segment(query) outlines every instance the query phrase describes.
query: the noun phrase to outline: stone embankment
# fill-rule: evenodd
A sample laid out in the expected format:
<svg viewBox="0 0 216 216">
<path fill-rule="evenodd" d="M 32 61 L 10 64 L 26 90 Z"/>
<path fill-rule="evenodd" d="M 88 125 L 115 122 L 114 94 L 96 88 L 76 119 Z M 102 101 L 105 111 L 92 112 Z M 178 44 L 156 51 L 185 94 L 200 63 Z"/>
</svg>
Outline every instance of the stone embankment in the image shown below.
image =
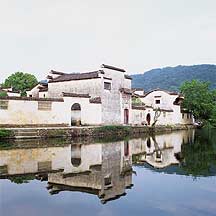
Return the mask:
<svg viewBox="0 0 216 216">
<path fill-rule="evenodd" d="M 4 137 L 0 135 L 0 139 L 6 138 L 13 139 L 27 139 L 48 138 L 55 138 L 60 137 L 64 138 L 73 137 L 96 137 L 100 138 L 112 136 L 125 136 L 129 135 L 148 134 L 162 132 L 171 132 L 177 130 L 183 130 L 192 129 L 196 128 L 192 125 L 176 125 L 174 126 L 159 126 L 155 127 L 139 126 L 96 126 L 74 127 L 50 127 L 44 128 L 46 127 L 34 128 L 12 128 L 2 129 L 8 134 Z"/>
</svg>

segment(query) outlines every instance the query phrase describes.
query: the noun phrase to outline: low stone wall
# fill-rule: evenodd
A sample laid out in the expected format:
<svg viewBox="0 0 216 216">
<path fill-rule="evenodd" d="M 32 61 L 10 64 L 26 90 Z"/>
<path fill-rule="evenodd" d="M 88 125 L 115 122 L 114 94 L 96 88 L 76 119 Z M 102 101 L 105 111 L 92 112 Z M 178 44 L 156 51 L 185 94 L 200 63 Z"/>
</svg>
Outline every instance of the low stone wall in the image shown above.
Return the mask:
<svg viewBox="0 0 216 216">
<path fill-rule="evenodd" d="M 192 125 L 177 125 L 175 126 L 161 126 L 155 127 L 133 126 L 112 126 L 90 127 L 77 127 L 55 128 L 29 128 L 23 129 L 19 128 L 7 129 L 12 132 L 10 133 L 12 134 L 8 137 L 4 137 L 7 138 L 23 139 L 40 138 L 46 138 L 69 137 L 90 137 L 101 138 L 115 136 L 115 137 L 136 135 L 141 134 L 147 134 L 163 132 L 171 132 L 177 130 L 183 130 L 192 129 L 196 128 Z"/>
</svg>

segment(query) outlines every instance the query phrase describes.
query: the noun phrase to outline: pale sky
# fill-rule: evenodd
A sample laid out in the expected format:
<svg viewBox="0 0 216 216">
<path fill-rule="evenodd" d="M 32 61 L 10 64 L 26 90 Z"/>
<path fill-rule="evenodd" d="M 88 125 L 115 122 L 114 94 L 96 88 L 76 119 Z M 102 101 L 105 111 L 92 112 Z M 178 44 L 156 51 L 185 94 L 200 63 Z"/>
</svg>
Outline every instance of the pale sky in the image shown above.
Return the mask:
<svg viewBox="0 0 216 216">
<path fill-rule="evenodd" d="M 13 72 L 20 71 L 28 72 L 33 74 L 39 79 L 43 79 L 51 69 L 68 72 L 84 72 L 98 69 L 102 63 L 113 65 L 126 69 L 129 74 L 140 73 L 153 68 L 169 66 L 184 65 L 201 64 L 205 63 L 216 64 L 216 0 L 0 0 L 0 83 Z"/>
</svg>

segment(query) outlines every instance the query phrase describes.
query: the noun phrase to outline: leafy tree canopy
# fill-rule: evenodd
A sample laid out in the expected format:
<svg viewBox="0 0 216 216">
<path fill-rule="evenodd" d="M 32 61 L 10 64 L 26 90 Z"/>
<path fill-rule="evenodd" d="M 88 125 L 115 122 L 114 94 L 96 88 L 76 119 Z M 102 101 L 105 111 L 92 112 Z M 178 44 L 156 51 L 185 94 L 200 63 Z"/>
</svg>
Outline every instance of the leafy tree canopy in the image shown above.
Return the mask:
<svg viewBox="0 0 216 216">
<path fill-rule="evenodd" d="M 14 91 L 20 91 L 22 96 L 24 96 L 26 95 L 26 91 L 32 89 L 38 82 L 35 76 L 31 74 L 27 73 L 20 72 L 16 72 L 8 77 L 2 85 L 3 88 L 8 88 L 12 87 Z"/>
<path fill-rule="evenodd" d="M 183 107 L 192 112 L 196 120 L 200 120 L 204 122 L 212 122 L 216 121 L 216 91 L 214 90 L 210 90 L 210 83 L 208 82 L 202 82 L 197 80 L 193 80 L 191 81 L 187 81 L 181 85 L 180 89 L 183 94 L 185 98 L 183 103 Z"/>
</svg>

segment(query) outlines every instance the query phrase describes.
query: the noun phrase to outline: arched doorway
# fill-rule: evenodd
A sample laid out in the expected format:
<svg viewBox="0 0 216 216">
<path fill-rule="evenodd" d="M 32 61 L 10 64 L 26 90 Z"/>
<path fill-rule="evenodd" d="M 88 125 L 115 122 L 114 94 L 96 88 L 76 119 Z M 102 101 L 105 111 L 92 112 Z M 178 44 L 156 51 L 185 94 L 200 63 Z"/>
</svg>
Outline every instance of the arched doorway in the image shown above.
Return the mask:
<svg viewBox="0 0 216 216">
<path fill-rule="evenodd" d="M 71 145 L 71 163 L 74 167 L 78 167 L 80 166 L 82 161 L 81 160 L 81 145 Z"/>
<path fill-rule="evenodd" d="M 124 124 L 128 124 L 129 122 L 129 110 L 128 109 L 124 109 Z"/>
<path fill-rule="evenodd" d="M 77 125 L 76 126 L 82 125 L 81 124 L 81 107 L 79 103 L 74 103 L 71 108 L 71 126 Z"/>
<path fill-rule="evenodd" d="M 150 148 L 151 148 L 151 141 L 150 136 L 147 140 L 147 147 Z"/>
<path fill-rule="evenodd" d="M 146 117 L 147 125 L 150 125 L 151 121 L 151 116 L 149 112 Z"/>
</svg>

